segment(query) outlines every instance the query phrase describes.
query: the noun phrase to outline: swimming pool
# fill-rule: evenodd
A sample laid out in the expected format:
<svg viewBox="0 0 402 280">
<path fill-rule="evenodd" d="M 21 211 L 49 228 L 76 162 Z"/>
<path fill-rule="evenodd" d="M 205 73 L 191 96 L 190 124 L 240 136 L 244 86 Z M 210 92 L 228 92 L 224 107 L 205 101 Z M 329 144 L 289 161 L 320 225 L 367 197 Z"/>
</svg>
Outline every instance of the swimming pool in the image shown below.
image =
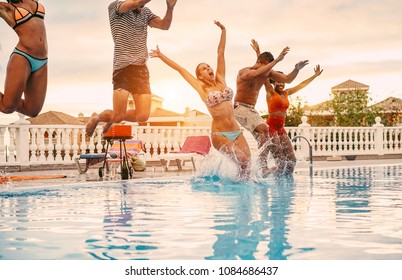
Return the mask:
<svg viewBox="0 0 402 280">
<path fill-rule="evenodd" d="M 0 259 L 17 260 L 48 259 L 69 260 L 101 259 L 174 260 L 180 259 L 191 260 L 205 259 L 212 260 L 252 259 L 291 260 L 377 260 L 402 259 L 402 165 L 382 166 L 314 170 L 314 176 L 310 177 L 308 171 L 298 171 L 291 177 L 269 178 L 258 183 L 238 184 L 217 178 L 166 177 L 114 182 L 98 182 L 81 184 L 22 188 L 0 188 Z"/>
</svg>

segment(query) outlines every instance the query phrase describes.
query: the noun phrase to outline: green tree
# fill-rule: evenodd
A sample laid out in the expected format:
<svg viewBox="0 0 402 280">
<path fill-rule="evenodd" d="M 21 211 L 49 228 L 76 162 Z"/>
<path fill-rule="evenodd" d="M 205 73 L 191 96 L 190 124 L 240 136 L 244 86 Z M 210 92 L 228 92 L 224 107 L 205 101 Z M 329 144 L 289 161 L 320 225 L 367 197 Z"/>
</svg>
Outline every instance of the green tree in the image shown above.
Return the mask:
<svg viewBox="0 0 402 280">
<path fill-rule="evenodd" d="M 288 107 L 287 114 L 285 124 L 285 126 L 291 127 L 295 127 L 301 124 L 301 119 L 304 114 L 304 111 L 302 107 L 303 100 L 298 96 L 293 102 L 292 97 L 289 98 L 290 104 L 289 109 Z"/>
<path fill-rule="evenodd" d="M 352 90 L 336 94 L 332 94 L 332 102 L 331 100 L 335 121 L 335 126 L 370 126 L 374 124 L 375 117 L 378 116 L 378 112 L 369 108 L 368 103 L 370 99 L 366 91 Z"/>
</svg>

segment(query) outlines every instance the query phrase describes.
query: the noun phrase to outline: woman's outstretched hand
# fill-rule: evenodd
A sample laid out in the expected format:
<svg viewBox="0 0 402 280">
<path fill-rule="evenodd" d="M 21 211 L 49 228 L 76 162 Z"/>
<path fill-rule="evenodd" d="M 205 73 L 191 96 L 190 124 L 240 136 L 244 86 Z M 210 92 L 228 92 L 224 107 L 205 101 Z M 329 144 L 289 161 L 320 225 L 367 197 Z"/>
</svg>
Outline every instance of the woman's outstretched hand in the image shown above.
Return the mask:
<svg viewBox="0 0 402 280">
<path fill-rule="evenodd" d="M 161 52 L 160 51 L 159 46 L 157 45 L 155 50 L 151 50 L 149 54 L 151 58 L 156 58 L 160 57 Z"/>
<path fill-rule="evenodd" d="M 225 26 L 218 21 L 214 20 L 214 24 L 215 24 L 223 30 L 225 30 Z"/>
</svg>

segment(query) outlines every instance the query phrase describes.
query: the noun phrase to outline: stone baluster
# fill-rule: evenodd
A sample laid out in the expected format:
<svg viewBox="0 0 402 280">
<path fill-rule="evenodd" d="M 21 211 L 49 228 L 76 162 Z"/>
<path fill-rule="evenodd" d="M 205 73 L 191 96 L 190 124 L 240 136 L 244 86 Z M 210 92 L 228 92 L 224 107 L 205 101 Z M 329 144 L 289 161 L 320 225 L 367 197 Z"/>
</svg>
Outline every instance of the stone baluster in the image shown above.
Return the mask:
<svg viewBox="0 0 402 280">
<path fill-rule="evenodd" d="M 38 160 L 39 153 L 38 148 L 37 141 L 38 135 L 38 131 L 40 131 L 36 128 L 32 128 L 30 131 L 31 133 L 31 137 L 30 152 L 31 150 L 30 161 L 33 162 L 37 162 Z"/>
<path fill-rule="evenodd" d="M 7 161 L 6 156 L 6 152 L 5 137 L 6 127 L 1 126 L 0 129 L 0 163 L 6 162 Z"/>
<path fill-rule="evenodd" d="M 48 151 L 49 144 L 46 143 L 45 135 L 48 134 L 48 143 L 49 143 L 50 140 L 51 142 L 52 136 L 49 131 L 45 128 L 39 128 L 37 134 L 37 140 L 38 155 L 37 159 L 39 163 L 44 163 L 48 160 L 53 160 L 53 156 L 52 151 Z"/>
<path fill-rule="evenodd" d="M 152 133 L 153 137 L 152 145 L 153 149 L 153 153 L 152 157 L 154 158 L 158 158 L 158 128 L 154 128 Z"/>
<path fill-rule="evenodd" d="M 73 160 L 78 156 L 78 152 L 79 148 L 78 141 L 79 133 L 80 129 L 76 128 L 75 127 L 72 131 L 72 140 L 73 144 L 71 148 L 72 150 L 72 160 Z"/>
<path fill-rule="evenodd" d="M 15 153 L 16 149 L 15 141 L 16 133 L 17 129 L 14 127 L 10 127 L 9 130 L 9 145 L 8 149 L 9 151 L 8 162 L 13 163 L 14 163 L 17 161 Z"/>
<path fill-rule="evenodd" d="M 175 130 L 174 128 L 173 134 L 172 147 L 173 151 L 179 151 L 180 147 L 179 143 L 180 135 L 180 131 L 177 127 Z"/>
<path fill-rule="evenodd" d="M 145 153 L 145 157 L 148 162 L 152 157 L 151 156 L 151 147 L 152 147 L 151 143 L 151 139 L 150 134 L 151 130 L 150 126 L 148 126 L 144 129 L 145 133 L 145 134 L 143 138 L 145 141 L 145 142 L 144 146 L 146 151 Z"/>
<path fill-rule="evenodd" d="M 62 153 L 63 146 L 62 141 L 62 136 L 64 133 L 63 129 L 55 129 L 55 143 L 56 141 L 55 148 L 55 162 L 57 163 L 61 163 L 63 162 Z"/>
<path fill-rule="evenodd" d="M 63 142 L 64 158 L 64 162 L 71 162 L 72 160 L 72 158 L 70 154 L 72 145 L 71 144 L 71 140 L 72 130 L 71 128 L 67 128 L 64 130 L 63 137 Z"/>
<path fill-rule="evenodd" d="M 165 143 L 167 153 L 171 151 L 172 147 L 172 134 L 173 130 L 171 129 L 167 129 L 166 132 L 166 145 Z"/>
<path fill-rule="evenodd" d="M 85 128 L 83 128 L 78 131 L 80 131 L 81 139 L 81 143 L 79 147 L 80 149 L 80 154 L 85 154 L 86 152 L 86 148 L 87 150 L 88 146 L 86 142 Z"/>
<path fill-rule="evenodd" d="M 164 154 L 166 149 L 167 145 L 166 129 L 164 128 L 160 128 L 159 139 L 158 138 L 160 154 Z"/>
<path fill-rule="evenodd" d="M 102 147 L 103 149 L 102 140 L 102 136 L 101 129 L 97 129 L 96 139 L 94 145 L 95 143 L 95 148 L 98 154 L 102 153 Z"/>
<path fill-rule="evenodd" d="M 89 140 L 89 143 L 87 148 L 89 151 L 89 153 L 94 153 L 95 148 L 94 139 L 95 141 L 94 136 L 91 136 Z"/>
</svg>

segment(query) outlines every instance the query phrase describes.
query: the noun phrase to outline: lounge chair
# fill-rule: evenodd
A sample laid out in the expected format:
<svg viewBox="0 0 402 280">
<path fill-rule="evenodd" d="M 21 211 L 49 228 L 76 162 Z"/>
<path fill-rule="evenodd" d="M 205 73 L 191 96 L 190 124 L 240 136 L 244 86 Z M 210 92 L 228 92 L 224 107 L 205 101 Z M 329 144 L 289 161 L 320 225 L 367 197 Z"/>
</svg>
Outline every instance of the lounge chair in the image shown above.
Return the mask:
<svg viewBox="0 0 402 280">
<path fill-rule="evenodd" d="M 81 174 L 85 174 L 88 170 L 90 166 L 100 163 L 104 163 L 102 168 L 106 167 L 107 173 L 110 169 L 108 164 L 114 162 L 121 162 L 120 155 L 120 149 L 122 149 L 124 149 L 123 144 L 120 148 L 120 141 L 114 140 L 113 144 L 107 152 L 108 153 L 102 153 L 98 154 L 92 153 L 86 154 L 82 154 L 74 160 L 78 171 Z M 132 155 L 136 155 L 142 152 L 142 140 L 137 140 L 130 139 L 125 141 L 125 147 L 128 154 Z M 85 165 L 83 166 L 81 165 L 80 160 L 85 160 Z M 122 150 L 123 154 L 126 152 Z M 102 174 L 101 178 L 103 176 L 103 172 Z"/>
<path fill-rule="evenodd" d="M 107 159 L 112 158 L 117 158 L 117 154 L 110 154 L 102 153 L 98 154 L 94 153 L 90 153 L 86 154 L 81 154 L 79 157 L 75 158 L 75 163 L 79 174 L 84 174 L 88 171 L 89 167 L 96 164 L 101 163 L 106 161 L 106 169 L 109 170 L 109 166 L 107 163 Z M 83 166 L 81 165 L 80 160 L 85 160 L 85 165 Z"/>
<path fill-rule="evenodd" d="M 191 161 L 192 165 L 192 170 L 196 170 L 196 162 L 195 164 L 196 159 L 205 156 L 209 153 L 211 146 L 211 142 L 209 136 L 188 136 L 185 141 L 181 149 L 177 152 L 169 152 L 166 154 L 162 154 L 159 156 L 162 167 L 167 171 L 169 167 L 171 160 L 175 160 L 179 171 L 183 169 L 183 165 L 184 165 L 186 161 Z"/>
</svg>

